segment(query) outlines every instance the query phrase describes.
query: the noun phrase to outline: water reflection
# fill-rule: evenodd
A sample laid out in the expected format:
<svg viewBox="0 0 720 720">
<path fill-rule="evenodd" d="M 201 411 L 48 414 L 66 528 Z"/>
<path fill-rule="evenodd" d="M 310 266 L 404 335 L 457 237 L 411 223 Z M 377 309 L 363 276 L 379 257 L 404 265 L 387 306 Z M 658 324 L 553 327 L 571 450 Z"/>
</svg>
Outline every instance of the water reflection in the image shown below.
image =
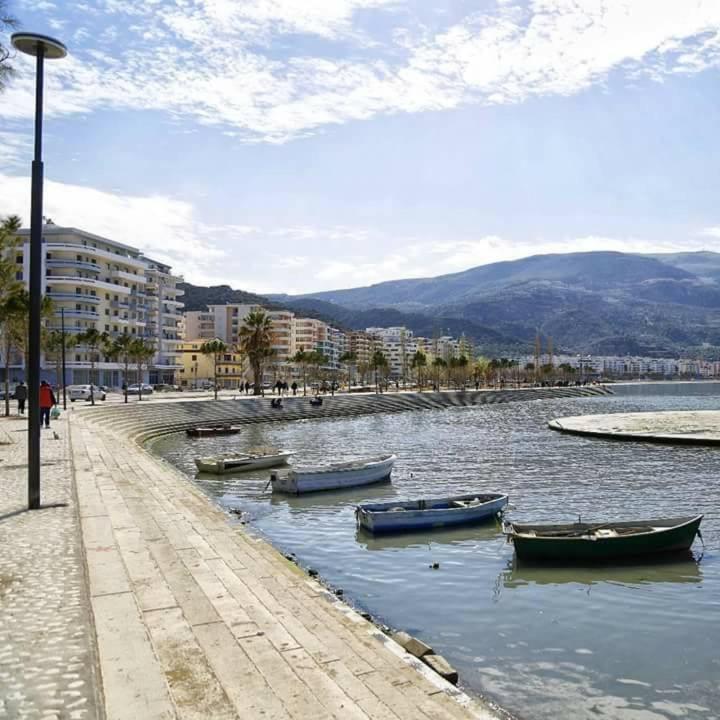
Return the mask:
<svg viewBox="0 0 720 720">
<path fill-rule="evenodd" d="M 700 583 L 702 579 L 700 556 L 695 556 L 691 550 L 646 560 L 641 565 L 637 561 L 609 566 L 587 567 L 570 566 L 556 567 L 520 562 L 515 558 L 510 562 L 508 568 L 502 572 L 502 583 L 505 588 L 524 588 L 530 585 L 560 585 L 570 583 L 590 586 L 601 583 L 613 583 L 621 585 L 645 585 L 651 583 Z"/>
<path fill-rule="evenodd" d="M 494 522 L 473 527 L 453 528 L 439 528 L 430 533 L 423 531 L 375 536 L 363 529 L 357 528 L 356 533 L 356 542 L 365 549 L 372 551 L 395 550 L 406 548 L 415 548 L 439 545 L 449 545 L 472 544 L 490 540 L 496 540 L 501 535 L 502 527 L 500 523 Z"/>
</svg>

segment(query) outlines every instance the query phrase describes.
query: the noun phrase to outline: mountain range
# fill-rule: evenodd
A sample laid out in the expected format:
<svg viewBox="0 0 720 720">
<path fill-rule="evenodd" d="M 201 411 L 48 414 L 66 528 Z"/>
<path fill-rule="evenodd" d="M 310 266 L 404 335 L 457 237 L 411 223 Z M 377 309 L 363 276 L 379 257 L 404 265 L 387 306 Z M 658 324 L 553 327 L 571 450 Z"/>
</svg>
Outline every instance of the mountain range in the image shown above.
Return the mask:
<svg viewBox="0 0 720 720">
<path fill-rule="evenodd" d="M 466 333 L 487 354 L 496 355 L 530 351 L 537 333 L 552 340 L 556 352 L 660 356 L 687 355 L 720 358 L 720 254 L 709 252 L 644 255 L 603 251 L 533 256 L 518 260 L 484 265 L 461 272 L 434 277 L 389 281 L 369 286 L 299 295 L 271 295 L 268 300 L 280 306 L 325 319 L 347 328 L 360 329 L 371 326 L 404 325 L 421 335 Z"/>
</svg>

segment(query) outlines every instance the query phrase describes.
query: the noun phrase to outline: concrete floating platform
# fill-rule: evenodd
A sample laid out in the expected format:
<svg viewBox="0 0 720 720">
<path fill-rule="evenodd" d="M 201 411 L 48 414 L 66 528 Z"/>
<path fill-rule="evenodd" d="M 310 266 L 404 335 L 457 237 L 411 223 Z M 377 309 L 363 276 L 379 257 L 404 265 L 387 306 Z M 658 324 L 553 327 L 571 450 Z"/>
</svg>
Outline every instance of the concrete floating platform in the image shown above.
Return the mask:
<svg viewBox="0 0 720 720">
<path fill-rule="evenodd" d="M 576 416 L 551 420 L 548 424 L 549 428 L 563 433 L 614 440 L 648 442 L 667 444 L 678 444 L 702 446 L 720 446 L 720 411 L 664 411 L 662 412 L 628 413 Z"/>
</svg>

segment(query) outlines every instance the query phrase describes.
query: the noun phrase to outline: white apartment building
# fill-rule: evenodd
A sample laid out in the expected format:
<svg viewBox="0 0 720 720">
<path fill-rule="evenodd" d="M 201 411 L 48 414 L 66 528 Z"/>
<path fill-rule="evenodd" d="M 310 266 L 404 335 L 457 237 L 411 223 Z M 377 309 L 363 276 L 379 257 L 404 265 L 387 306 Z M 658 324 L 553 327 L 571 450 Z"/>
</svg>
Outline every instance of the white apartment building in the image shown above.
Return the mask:
<svg viewBox="0 0 720 720">
<path fill-rule="evenodd" d="M 154 344 L 157 352 L 145 379 L 155 382 L 170 382 L 178 366 L 176 353 L 178 326 L 182 304 L 177 298 L 184 292 L 176 287 L 181 279 L 172 275 L 168 266 L 148 259 L 136 248 L 74 228 L 67 228 L 48 224 L 43 227 L 42 271 L 45 295 L 53 301 L 53 316 L 47 324 L 48 330 L 61 330 L 61 319 L 64 314 L 66 335 L 76 336 L 92 327 L 113 336 L 124 334 L 142 338 Z M 66 381 L 70 384 L 89 383 L 90 361 L 88 348 L 78 344 L 66 353 Z M 16 251 L 17 279 L 29 283 L 30 229 L 21 229 L 18 233 L 20 243 Z M 96 365 L 96 382 L 117 388 L 122 382 L 121 364 L 102 357 Z M 41 357 L 42 377 L 55 380 L 55 363 Z M 11 376 L 19 379 L 25 374 L 20 360 L 11 367 Z"/>
</svg>

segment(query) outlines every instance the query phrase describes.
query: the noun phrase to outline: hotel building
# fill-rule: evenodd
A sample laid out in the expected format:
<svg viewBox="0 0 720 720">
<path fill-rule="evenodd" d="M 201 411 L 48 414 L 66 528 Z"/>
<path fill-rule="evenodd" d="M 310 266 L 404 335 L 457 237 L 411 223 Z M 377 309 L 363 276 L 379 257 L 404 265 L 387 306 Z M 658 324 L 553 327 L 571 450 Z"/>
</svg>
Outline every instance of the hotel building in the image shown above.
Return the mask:
<svg viewBox="0 0 720 720">
<path fill-rule="evenodd" d="M 172 382 L 175 371 L 179 369 L 177 349 L 179 344 L 178 329 L 183 303 L 177 298 L 184 292 L 176 287 L 181 278 L 174 276 L 167 265 L 147 258 L 136 248 L 74 228 L 66 228 L 48 224 L 43 226 L 42 271 L 45 295 L 52 300 L 53 313 L 46 325 L 47 329 L 60 331 L 63 314 L 66 335 L 77 336 L 91 328 L 108 333 L 111 337 L 126 334 L 144 339 L 154 345 L 156 353 L 143 380 L 155 383 Z M 66 380 L 68 384 L 88 383 L 90 379 L 89 348 L 79 344 L 66 352 Z M 16 278 L 27 284 L 29 280 L 30 229 L 22 229 L 18 232 L 19 244 L 15 250 Z M 122 364 L 102 356 L 97 364 L 95 379 L 98 384 L 119 387 L 122 383 Z M 55 363 L 41 358 L 42 376 L 55 381 Z M 11 377 L 18 379 L 24 375 L 20 357 L 11 366 Z"/>
</svg>

